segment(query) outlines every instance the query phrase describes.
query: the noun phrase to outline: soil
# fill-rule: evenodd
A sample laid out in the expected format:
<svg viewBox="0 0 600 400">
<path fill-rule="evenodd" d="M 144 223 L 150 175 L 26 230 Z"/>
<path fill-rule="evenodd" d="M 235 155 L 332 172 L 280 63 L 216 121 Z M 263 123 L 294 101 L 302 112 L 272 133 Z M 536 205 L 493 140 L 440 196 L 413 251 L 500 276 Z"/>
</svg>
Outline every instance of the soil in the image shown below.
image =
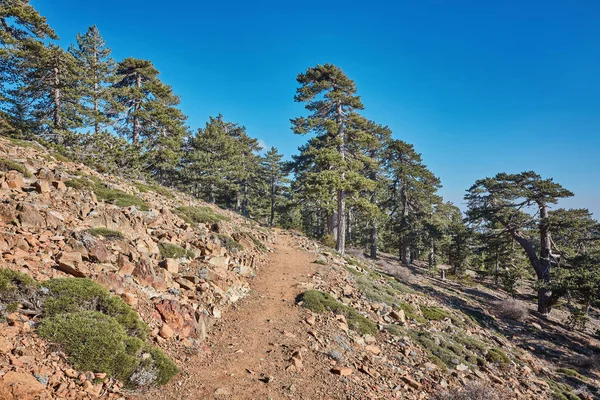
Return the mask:
<svg viewBox="0 0 600 400">
<path fill-rule="evenodd" d="M 290 398 L 323 399 L 330 398 L 332 386 L 340 385 L 330 376 L 329 367 L 314 359 L 303 347 L 307 341 L 309 327 L 305 320 L 311 313 L 296 304 L 296 298 L 310 283 L 312 275 L 322 266 L 314 263 L 315 255 L 299 248 L 295 238 L 278 232 L 274 252 L 270 254 L 268 262 L 260 271 L 252 283 L 253 292 L 225 314 L 212 329 L 203 352 L 190 358 L 181 375 L 173 379 L 167 386 L 139 395 L 138 399 L 198 399 L 213 398 L 244 399 L 267 398 L 271 399 Z M 300 371 L 291 366 L 291 357 L 298 350 L 304 357 Z"/>
</svg>

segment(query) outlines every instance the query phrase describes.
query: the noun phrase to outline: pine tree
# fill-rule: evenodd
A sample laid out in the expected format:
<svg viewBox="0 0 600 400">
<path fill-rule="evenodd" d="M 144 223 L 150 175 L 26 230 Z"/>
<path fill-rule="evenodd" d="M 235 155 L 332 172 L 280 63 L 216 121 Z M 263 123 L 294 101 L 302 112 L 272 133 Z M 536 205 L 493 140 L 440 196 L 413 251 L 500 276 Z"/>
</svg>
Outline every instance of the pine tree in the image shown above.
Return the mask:
<svg viewBox="0 0 600 400">
<path fill-rule="evenodd" d="M 318 167 L 304 174 L 311 182 L 306 187 L 323 194 L 319 186 L 326 185 L 332 190 L 337 202 L 336 213 L 336 249 L 343 255 L 345 250 L 346 224 L 346 203 L 349 190 L 355 190 L 368 184 L 368 179 L 362 179 L 352 168 L 353 161 L 348 149 L 349 143 L 358 144 L 366 139 L 364 132 L 360 127 L 365 121 L 353 111 L 363 109 L 360 97 L 356 95 L 356 85 L 336 65 L 326 64 L 308 68 L 306 72 L 298 75 L 297 80 L 300 85 L 294 98 L 298 102 L 306 102 L 306 109 L 312 113 L 307 117 L 302 117 L 291 120 L 294 133 L 299 134 L 315 133 L 315 138 L 305 150 L 305 157 L 312 158 Z"/>
<path fill-rule="evenodd" d="M 94 134 L 100 134 L 103 125 L 109 124 L 109 103 L 112 95 L 110 84 L 113 76 L 114 62 L 110 57 L 111 51 L 107 46 L 97 27 L 94 25 L 89 27 L 85 35 L 77 34 L 77 45 L 70 47 L 69 51 L 75 58 L 79 64 L 79 68 L 82 73 L 78 88 L 81 95 L 82 115 L 86 126 L 94 126 Z"/>
<path fill-rule="evenodd" d="M 31 6 L 27 0 L 3 0 L 0 4 L 0 132 L 21 136 L 30 134 L 32 120 L 26 120 L 29 109 L 29 101 L 23 93 L 19 93 L 17 89 L 21 84 L 21 72 L 18 68 L 27 49 L 33 49 L 32 42 L 38 42 L 44 38 L 59 39 L 54 31 L 50 28 L 45 19 Z"/>
<path fill-rule="evenodd" d="M 44 39 L 48 37 L 52 39 L 58 39 L 57 35 L 48 25 L 45 17 L 43 17 L 30 5 L 28 0 L 3 0 L 0 3 L 0 46 L 14 45 L 28 39 Z"/>
<path fill-rule="evenodd" d="M 151 136 L 151 132 L 147 132 L 143 129 L 150 126 L 150 114 L 157 96 L 156 92 L 162 90 L 162 84 L 158 79 L 158 72 L 150 61 L 132 58 L 130 57 L 120 62 L 116 69 L 115 96 L 113 104 L 112 114 L 118 118 L 117 132 L 130 139 L 134 145 L 138 145 L 145 138 Z"/>
<path fill-rule="evenodd" d="M 283 155 L 279 153 L 275 147 L 271 147 L 262 160 L 263 176 L 266 182 L 267 189 L 267 193 L 269 200 L 269 215 L 268 222 L 270 227 L 273 227 L 275 222 L 275 211 L 278 205 L 278 200 L 280 199 L 285 180 L 284 176 L 282 159 Z"/>
<path fill-rule="evenodd" d="M 415 151 L 413 146 L 400 140 L 392 140 L 387 149 L 385 157 L 386 161 L 385 166 L 390 184 L 389 189 L 390 199 L 389 197 L 391 221 L 397 242 L 397 246 L 401 263 L 407 264 L 409 247 L 411 251 L 411 260 L 417 255 L 420 244 L 426 232 L 426 228 L 423 224 L 434 212 L 434 205 L 439 204 L 441 200 L 436 194 L 441 182 L 423 163 L 420 154 Z"/>
<path fill-rule="evenodd" d="M 574 196 L 571 192 L 549 179 L 544 179 L 533 171 L 516 174 L 499 173 L 495 177 L 477 180 L 473 186 L 469 189 L 465 198 L 468 202 L 468 208 L 467 215 L 472 223 L 482 225 L 488 229 L 499 227 L 495 234 L 510 237 L 520 245 L 529 260 L 530 266 L 536 274 L 539 283 L 538 296 L 538 311 L 543 314 L 547 314 L 562 295 L 562 291 L 552 290 L 548 287 L 552 282 L 553 271 L 557 263 L 557 257 L 553 249 L 549 213 L 551 205 L 557 203 L 559 199 Z M 527 235 L 532 226 L 536 226 L 538 231 L 536 243 Z M 537 212 L 533 216 L 526 212 L 527 208 L 535 208 Z"/>
<path fill-rule="evenodd" d="M 56 45 L 45 45 L 36 41 L 29 41 L 21 46 L 14 54 L 20 59 L 16 70 L 20 80 L 19 84 L 8 91 L 8 113 L 12 119 L 26 121 L 36 132 L 58 142 L 63 141 L 68 135 L 67 129 L 82 127 L 79 111 L 79 100 L 80 96 L 77 89 L 80 72 L 74 58 L 69 54 Z"/>
<path fill-rule="evenodd" d="M 215 204 L 219 195 L 228 191 L 228 180 L 231 174 L 231 164 L 229 160 L 235 156 L 236 145 L 232 137 L 228 134 L 228 130 L 235 129 L 235 125 L 224 121 L 221 115 L 214 117 L 210 117 L 204 128 L 199 128 L 196 133 L 189 140 L 186 146 L 182 169 L 186 183 L 193 194 Z"/>
</svg>

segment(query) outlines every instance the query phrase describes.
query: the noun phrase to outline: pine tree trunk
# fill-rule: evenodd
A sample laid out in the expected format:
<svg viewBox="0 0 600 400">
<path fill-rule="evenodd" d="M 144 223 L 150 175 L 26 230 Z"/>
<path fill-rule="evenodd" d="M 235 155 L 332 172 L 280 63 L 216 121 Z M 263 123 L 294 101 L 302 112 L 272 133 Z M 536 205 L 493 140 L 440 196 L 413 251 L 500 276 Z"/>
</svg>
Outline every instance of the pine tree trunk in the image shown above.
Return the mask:
<svg viewBox="0 0 600 400">
<path fill-rule="evenodd" d="M 140 126 L 140 122 L 137 113 L 141 105 L 141 99 L 134 99 L 134 112 L 133 121 L 132 138 L 133 144 L 137 144 L 139 140 Z M 141 88 L 142 81 L 142 77 L 138 73 L 136 81 L 136 87 Z"/>
<path fill-rule="evenodd" d="M 343 256 L 345 252 L 345 240 L 346 228 L 345 224 L 346 220 L 345 210 L 346 204 L 346 191 L 343 189 L 338 189 L 337 198 L 338 205 L 337 212 L 338 213 L 337 218 L 338 222 L 337 231 L 337 241 L 336 250 Z M 346 151 L 345 144 L 345 134 L 343 122 L 343 111 L 341 102 L 338 102 L 337 109 L 337 120 L 339 127 L 338 133 L 339 145 L 339 151 L 343 165 L 345 162 Z M 342 170 L 341 177 L 341 182 L 343 186 L 345 182 L 345 174 Z"/>
<path fill-rule="evenodd" d="M 97 136 L 100 132 L 100 128 L 99 107 L 99 90 L 98 65 L 97 67 L 98 62 L 98 58 L 96 48 L 94 51 L 94 104 L 93 108 L 94 110 L 94 131 Z"/>
<path fill-rule="evenodd" d="M 347 212 L 347 239 L 351 244 L 353 240 L 352 221 L 353 214 L 352 212 L 352 208 L 349 208 Z"/>
<path fill-rule="evenodd" d="M 54 68 L 54 96 L 53 103 L 54 101 L 53 119 L 54 129 L 62 129 L 62 121 L 60 109 L 61 109 L 61 98 L 59 68 Z"/>
<path fill-rule="evenodd" d="M 375 222 L 372 223 L 371 232 L 371 236 L 370 241 L 371 239 L 370 254 L 371 258 L 376 259 L 377 257 L 377 243 L 378 235 L 377 226 Z"/>
<path fill-rule="evenodd" d="M 346 192 L 343 190 L 338 190 L 338 213 L 337 217 L 338 222 L 337 231 L 337 242 L 336 249 L 341 255 L 345 255 L 345 237 L 346 231 L 345 222 L 345 210 Z"/>
<path fill-rule="evenodd" d="M 401 232 L 400 235 L 400 260 L 402 265 L 408 265 L 407 260 L 407 247 L 406 238 L 405 234 L 406 222 L 408 215 L 408 203 L 406 189 L 404 183 L 401 190 L 402 210 L 402 215 L 400 225 Z"/>
<path fill-rule="evenodd" d="M 271 182 L 271 195 L 270 193 L 271 201 L 270 218 L 269 222 L 269 226 L 272 227 L 274 226 L 275 210 L 275 183 L 273 179 Z"/>
</svg>

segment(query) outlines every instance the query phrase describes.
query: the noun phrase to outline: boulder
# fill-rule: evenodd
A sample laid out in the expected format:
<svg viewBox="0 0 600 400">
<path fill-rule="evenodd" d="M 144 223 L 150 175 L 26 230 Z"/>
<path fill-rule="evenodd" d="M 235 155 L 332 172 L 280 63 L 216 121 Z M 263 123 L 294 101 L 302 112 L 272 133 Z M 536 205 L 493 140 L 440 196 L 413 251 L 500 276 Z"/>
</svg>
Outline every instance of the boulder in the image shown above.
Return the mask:
<svg viewBox="0 0 600 400">
<path fill-rule="evenodd" d="M 4 375 L 0 381 L 0 398 L 4 400 L 32 400 L 38 396 L 46 387 L 46 386 L 39 382 L 33 375 L 26 373 L 10 371 Z"/>
<path fill-rule="evenodd" d="M 4 179 L 6 184 L 8 188 L 20 190 L 24 185 L 23 178 L 23 174 L 19 172 L 12 170 L 14 171 L 8 171 L 5 175 Z"/>
<path fill-rule="evenodd" d="M 63 252 L 58 255 L 56 260 L 58 265 L 58 269 L 68 274 L 72 275 L 76 277 L 86 277 L 88 273 L 87 269 L 85 267 L 81 254 L 76 252 Z"/>
</svg>

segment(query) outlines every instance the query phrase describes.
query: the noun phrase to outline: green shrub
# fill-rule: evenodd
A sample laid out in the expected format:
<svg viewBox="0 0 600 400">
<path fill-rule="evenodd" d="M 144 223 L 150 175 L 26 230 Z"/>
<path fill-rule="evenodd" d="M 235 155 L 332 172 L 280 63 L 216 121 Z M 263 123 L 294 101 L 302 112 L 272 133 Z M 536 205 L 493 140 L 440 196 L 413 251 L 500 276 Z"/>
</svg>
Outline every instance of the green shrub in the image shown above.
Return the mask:
<svg viewBox="0 0 600 400">
<path fill-rule="evenodd" d="M 17 171 L 21 173 L 26 177 L 31 177 L 32 175 L 27 169 L 24 164 L 4 158 L 5 157 L 0 157 L 0 171 L 8 172 L 9 171 L 13 170 Z"/>
<path fill-rule="evenodd" d="M 44 319 L 38 329 L 40 336 L 60 345 L 67 355 L 70 362 L 78 370 L 87 371 L 104 372 L 122 381 L 126 381 L 133 374 L 140 362 L 139 354 L 143 342 L 138 338 L 128 336 L 126 330 L 115 318 L 96 311 L 82 311 L 78 312 L 58 314 Z"/>
<path fill-rule="evenodd" d="M 141 193 L 145 193 L 149 191 L 152 191 L 156 193 L 164 196 L 171 199 L 175 197 L 173 195 L 171 192 L 167 187 L 161 186 L 157 184 L 146 184 L 139 182 L 135 182 L 134 185 Z"/>
<path fill-rule="evenodd" d="M 66 186 L 81 190 L 83 188 L 93 190 L 99 200 L 116 204 L 117 206 L 122 207 L 137 206 L 140 210 L 145 211 L 149 209 L 147 204 L 140 198 L 126 193 L 118 189 L 107 188 L 99 178 L 89 176 L 91 177 L 86 177 L 74 178 L 65 182 Z"/>
<path fill-rule="evenodd" d="M 60 278 L 46 281 L 42 285 L 49 290 L 49 295 L 45 301 L 44 312 L 45 316 L 52 317 L 60 314 L 73 313 L 85 311 L 95 311 L 103 313 L 115 318 L 124 328 L 129 335 L 146 339 L 149 330 L 146 324 L 141 320 L 136 312 L 120 298 L 112 295 L 102 286 L 88 279 L 82 278 Z"/>
<path fill-rule="evenodd" d="M 223 234 L 217 234 L 215 235 L 224 247 L 231 253 L 235 253 L 239 251 L 242 251 L 244 248 L 241 244 L 234 240 L 231 236 Z"/>
<path fill-rule="evenodd" d="M 100 236 L 106 238 L 104 239 L 113 240 L 119 240 L 124 238 L 123 234 L 121 232 L 103 227 L 99 227 L 95 228 L 92 228 L 87 230 L 88 233 L 94 236 Z"/>
<path fill-rule="evenodd" d="M 179 246 L 172 243 L 167 242 L 163 242 L 158 245 L 159 247 L 160 253 L 163 258 L 184 258 L 182 257 L 193 259 L 195 256 L 194 252 L 190 250 L 187 250 Z"/>
<path fill-rule="evenodd" d="M 359 313 L 354 309 L 339 302 L 330 295 L 326 293 L 315 290 L 308 290 L 302 294 L 300 298 L 303 303 L 303 306 L 316 313 L 321 313 L 327 311 L 329 311 L 346 316 L 349 327 L 361 334 L 371 334 L 373 335 L 377 333 L 377 325 Z"/>
<path fill-rule="evenodd" d="M 178 368 L 163 352 L 160 348 L 146 344 L 143 349 L 145 353 L 148 353 L 152 356 L 142 361 L 139 369 L 154 372 L 156 376 L 155 383 L 159 385 L 164 385 L 174 376 L 179 372 Z"/>
<path fill-rule="evenodd" d="M 425 306 L 421 305 L 420 308 L 424 318 L 431 321 L 440 321 L 450 317 L 450 314 L 445 310 L 439 307 L 433 306 Z"/>
<path fill-rule="evenodd" d="M 389 304 L 393 304 L 396 300 L 395 296 L 397 293 L 390 287 L 385 284 L 380 284 L 376 283 L 368 278 L 369 277 L 361 276 L 356 279 L 357 288 L 370 300 L 375 302 L 379 302 Z"/>
<path fill-rule="evenodd" d="M 510 361 L 509 357 L 501 350 L 496 348 L 492 348 L 490 349 L 489 349 L 486 355 L 486 360 L 492 363 L 496 363 L 500 365 L 505 365 L 509 363 Z"/>
<path fill-rule="evenodd" d="M 420 345 L 433 361 L 435 357 L 443 362 L 444 365 L 453 368 L 460 363 L 473 364 L 478 362 L 477 354 L 470 350 L 456 337 L 442 332 L 434 333 L 426 331 L 419 332 L 417 331 L 409 331 L 408 333 L 412 340 Z"/>
<path fill-rule="evenodd" d="M 110 202 L 120 207 L 136 206 L 142 211 L 149 211 L 148 205 L 144 201 L 144 200 L 136 196 L 128 194 L 118 189 L 109 188 L 103 185 L 95 185 L 94 191 L 98 199 L 102 200 L 106 202 Z"/>
<path fill-rule="evenodd" d="M 28 275 L 11 269 L 0 269 L 0 293 L 4 296 L 9 293 L 14 292 L 18 290 L 23 287 L 37 287 L 37 282 L 32 278 Z"/>
<path fill-rule="evenodd" d="M 173 210 L 174 213 L 180 217 L 186 222 L 190 224 L 207 223 L 212 224 L 216 223 L 220 221 L 227 221 L 231 218 L 215 213 L 210 207 L 200 207 L 182 206 L 184 207 L 179 207 Z"/>
<path fill-rule="evenodd" d="M 84 189 L 88 189 L 92 190 L 93 188 L 93 183 L 87 179 L 85 178 L 72 178 L 74 179 L 67 180 L 65 183 L 66 186 L 69 187 L 80 190 L 86 188 Z"/>
</svg>

